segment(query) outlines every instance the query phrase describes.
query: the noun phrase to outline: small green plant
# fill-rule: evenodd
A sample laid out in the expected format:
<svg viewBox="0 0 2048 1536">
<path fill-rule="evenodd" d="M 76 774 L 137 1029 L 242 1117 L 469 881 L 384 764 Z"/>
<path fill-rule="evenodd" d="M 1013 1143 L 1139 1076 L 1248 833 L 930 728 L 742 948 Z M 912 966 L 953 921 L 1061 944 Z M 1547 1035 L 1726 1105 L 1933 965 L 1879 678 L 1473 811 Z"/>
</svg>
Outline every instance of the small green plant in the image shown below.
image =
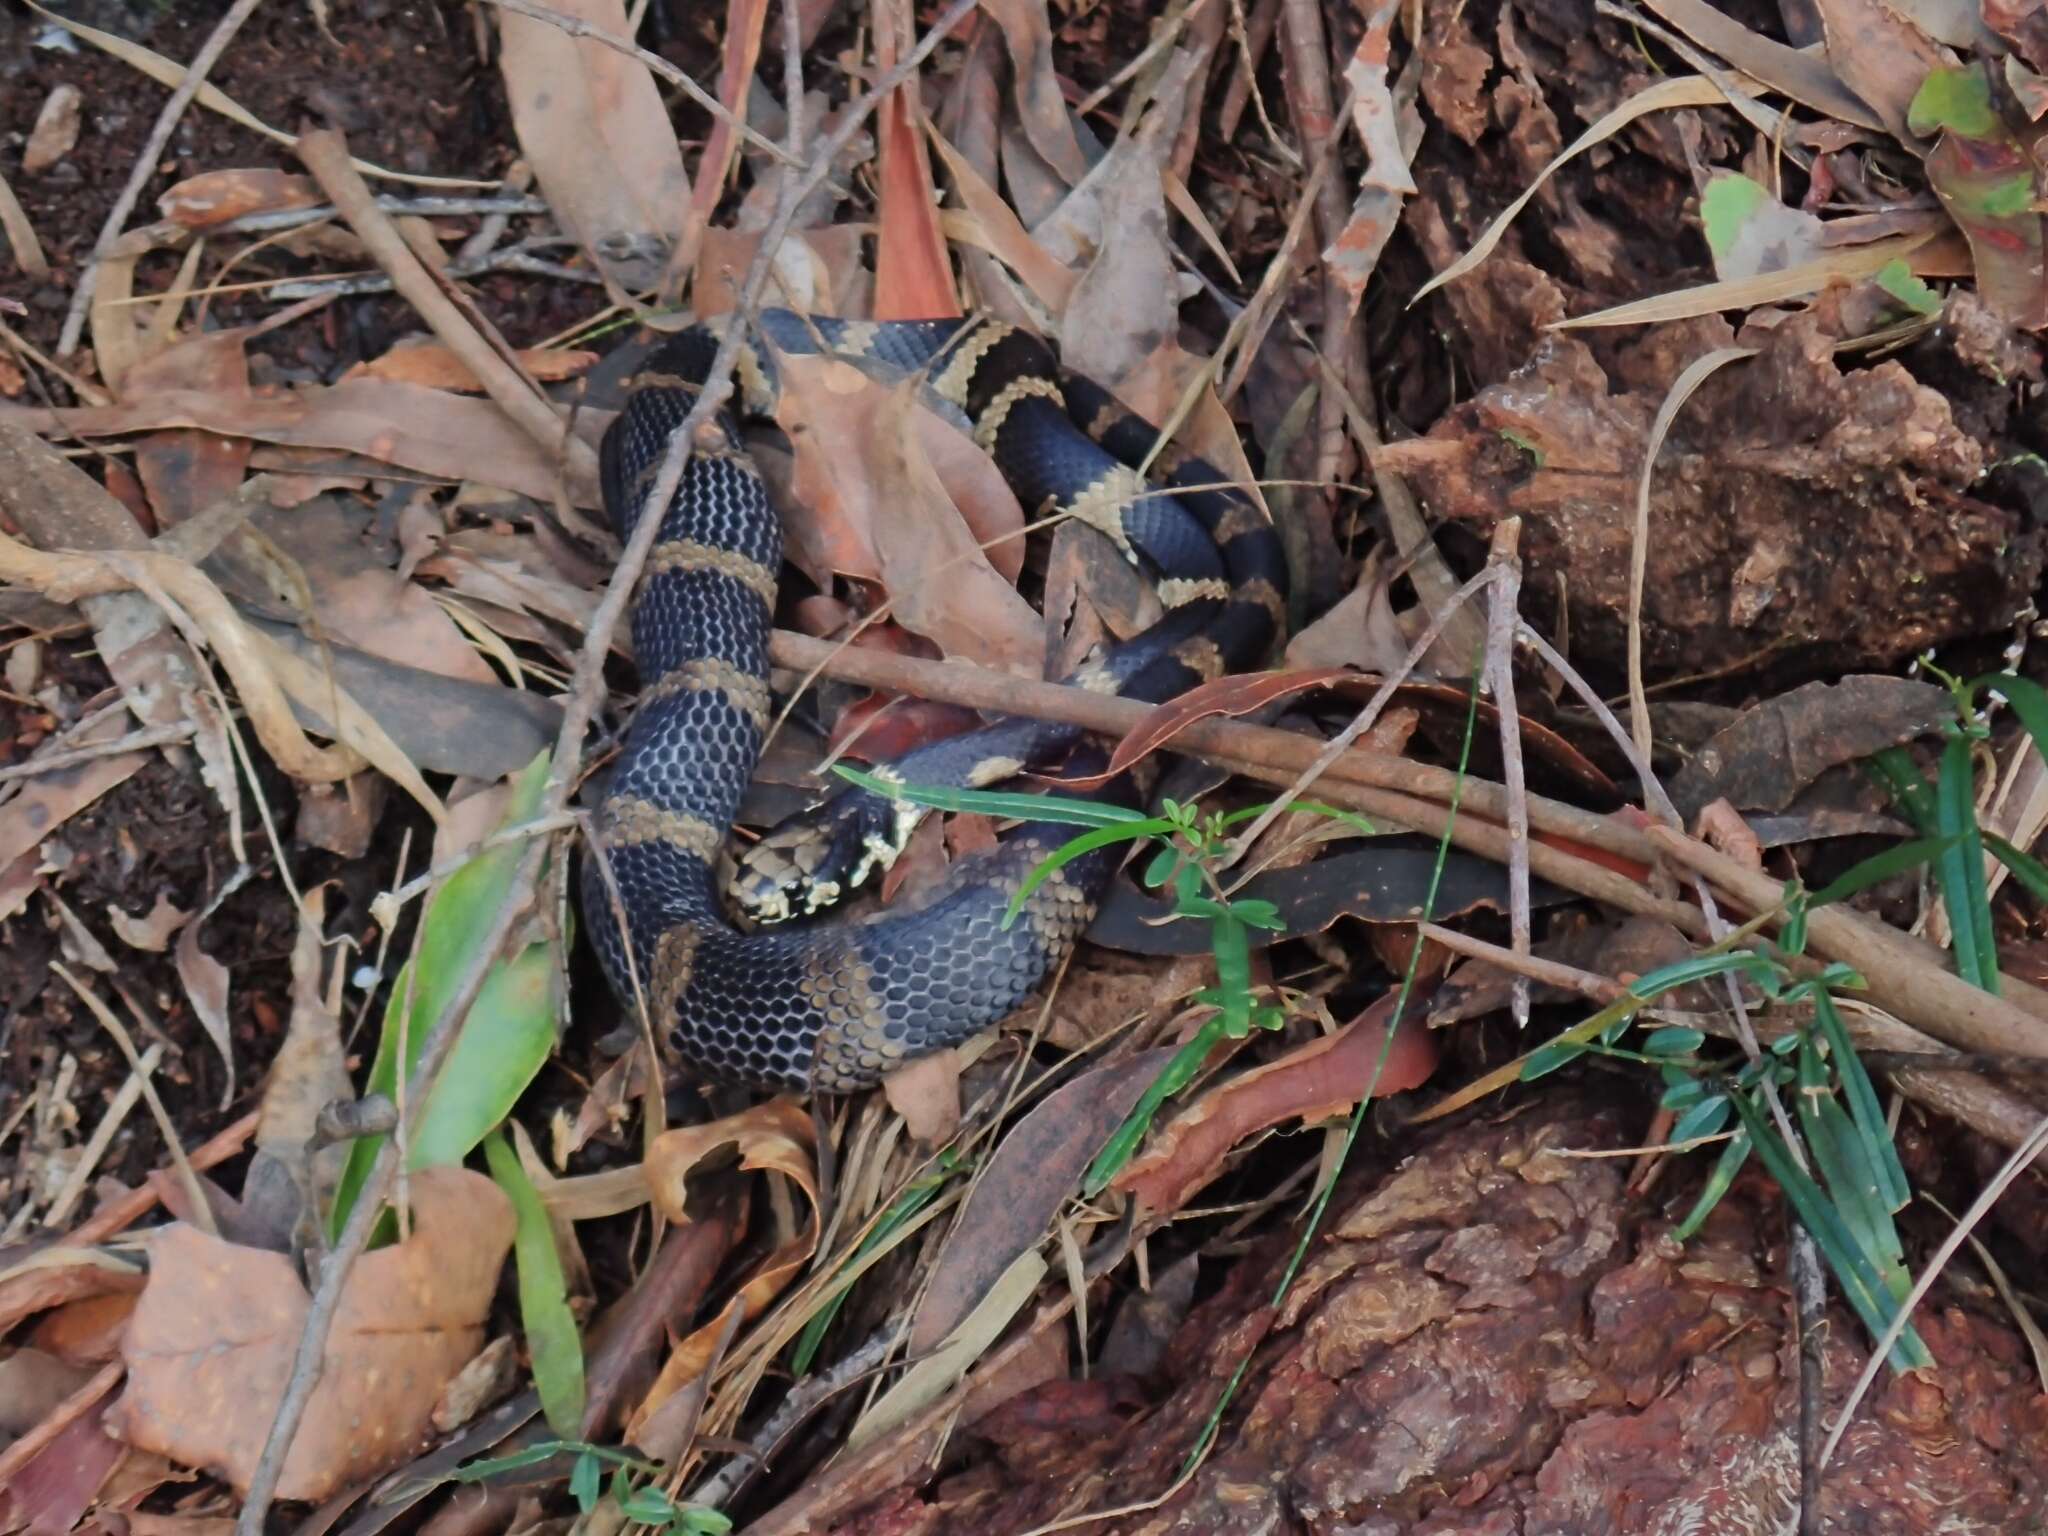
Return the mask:
<svg viewBox="0 0 2048 1536">
<path fill-rule="evenodd" d="M 1060 796 L 900 785 L 838 764 L 835 772 L 869 792 L 929 808 L 1073 825 L 1086 828 L 1038 864 L 1012 897 L 1003 925 L 1014 922 L 1033 891 L 1058 870 L 1085 855 L 1119 843 L 1150 841 L 1158 844 L 1140 874 L 1146 887 L 1172 893 L 1174 917 L 1207 922 L 1218 982 L 1194 998 L 1216 1009 L 1155 1079 L 1088 1168 L 1082 1192 L 1091 1197 L 1106 1187 L 1142 1144 L 1160 1109 L 1193 1080 L 1220 1040 L 1244 1038 L 1254 1028 L 1278 1030 L 1289 1016 L 1286 1006 L 1262 1000 L 1251 979 L 1251 930 L 1278 931 L 1284 927 L 1276 906 L 1265 900 L 1230 896 L 1221 882 L 1222 868 L 1232 846 L 1230 830 L 1262 814 L 1264 804 L 1218 814 L 1166 798 L 1155 815 L 1115 805 Z M 1332 819 L 1360 835 L 1375 835 L 1372 824 L 1351 811 L 1312 801 L 1295 801 L 1292 809 Z"/>
<path fill-rule="evenodd" d="M 626 1522 L 678 1536 L 723 1536 L 732 1530 L 732 1519 L 716 1510 L 676 1503 L 656 1485 L 666 1468 L 612 1447 L 576 1440 L 550 1440 L 501 1457 L 470 1463 L 449 1474 L 448 1481 L 470 1484 L 542 1464 L 561 1456 L 573 1456 L 568 1487 L 582 1514 L 589 1517 L 607 1497 Z M 603 1468 L 612 1466 L 608 1487 Z"/>
<path fill-rule="evenodd" d="M 1591 1053 L 1656 1071 L 1664 1085 L 1661 1105 L 1678 1115 L 1667 1139 L 1681 1147 L 1728 1135 L 1698 1199 L 1674 1234 L 1684 1240 L 1697 1232 L 1753 1155 L 1779 1184 L 1860 1318 L 1875 1338 L 1887 1332 L 1911 1284 L 1893 1217 L 1911 1198 L 1876 1091 L 1853 1048 L 1832 993 L 1862 985 L 1853 971 L 1837 964 L 1795 980 L 1786 954 L 1746 948 L 1691 958 L 1640 977 L 1621 998 L 1525 1058 L 1520 1079 L 1531 1082 Z M 1811 1018 L 1781 1035 L 1753 1060 L 1731 1050 L 1711 1050 L 1701 1030 L 1680 1026 L 1653 1028 L 1632 1048 L 1622 1043 L 1644 1008 L 1674 989 L 1729 975 L 1751 983 L 1773 1007 L 1810 1009 Z M 1909 1326 L 1893 1349 L 1890 1363 L 1903 1371 L 1932 1363 L 1924 1344 Z M 1804 1159 L 1783 1133 L 1769 1103 L 1773 1089 L 1791 1098 Z M 1786 904 L 1804 907 L 1811 900 L 1793 890 Z"/>
</svg>

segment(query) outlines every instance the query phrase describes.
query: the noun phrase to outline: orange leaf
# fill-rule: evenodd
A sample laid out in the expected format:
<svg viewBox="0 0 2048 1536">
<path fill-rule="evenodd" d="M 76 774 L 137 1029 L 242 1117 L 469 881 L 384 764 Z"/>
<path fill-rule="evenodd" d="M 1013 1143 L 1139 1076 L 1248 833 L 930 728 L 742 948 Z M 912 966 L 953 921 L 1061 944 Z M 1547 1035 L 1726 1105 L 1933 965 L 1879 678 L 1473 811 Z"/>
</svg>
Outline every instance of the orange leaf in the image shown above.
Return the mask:
<svg viewBox="0 0 2048 1536">
<path fill-rule="evenodd" d="M 1437 1044 L 1422 1022 L 1423 988 L 1417 988 L 1381 1066 L 1387 1023 L 1400 992 L 1394 989 L 1336 1035 L 1323 1037 L 1225 1083 L 1175 1118 L 1114 1180 L 1114 1187 L 1131 1192 L 1142 1207 L 1154 1214 L 1172 1212 L 1219 1173 L 1226 1155 L 1250 1135 L 1294 1117 L 1307 1126 L 1348 1112 L 1369 1089 L 1375 1099 L 1416 1087 L 1430 1079 L 1439 1060 Z"/>
</svg>

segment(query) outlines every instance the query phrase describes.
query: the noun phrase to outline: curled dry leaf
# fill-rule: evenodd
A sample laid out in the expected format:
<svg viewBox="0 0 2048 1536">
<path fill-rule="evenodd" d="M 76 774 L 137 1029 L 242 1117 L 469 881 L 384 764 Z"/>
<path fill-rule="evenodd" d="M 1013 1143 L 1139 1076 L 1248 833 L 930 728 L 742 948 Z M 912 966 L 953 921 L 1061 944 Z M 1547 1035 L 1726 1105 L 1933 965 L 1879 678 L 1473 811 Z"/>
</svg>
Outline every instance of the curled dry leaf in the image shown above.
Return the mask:
<svg viewBox="0 0 2048 1536">
<path fill-rule="evenodd" d="M 820 1229 L 814 1129 L 807 1110 L 793 1098 L 779 1098 L 710 1124 L 665 1132 L 651 1145 L 642 1170 L 649 1197 L 668 1219 L 681 1225 L 692 1220 L 687 1201 L 687 1178 L 709 1159 L 729 1148 L 738 1154 L 741 1169 L 778 1173 L 798 1186 L 809 1209 L 801 1230 L 779 1232 L 776 1248 L 760 1261 L 719 1316 L 707 1322 L 673 1348 L 656 1381 L 630 1417 L 625 1437 L 637 1444 L 665 1402 L 696 1380 L 715 1360 L 731 1314 L 737 1310 L 747 1321 L 756 1318 L 802 1271 L 816 1250 Z"/>
<path fill-rule="evenodd" d="M 150 911 L 140 916 L 132 916 L 111 903 L 106 910 L 109 922 L 117 937 L 129 947 L 152 953 L 163 953 L 172 937 L 192 914 L 177 907 L 167 894 L 159 891 Z"/>
<path fill-rule="evenodd" d="M 1114 1187 L 1130 1193 L 1144 1210 L 1157 1215 L 1173 1212 L 1221 1171 L 1227 1153 L 1250 1135 L 1294 1117 L 1307 1126 L 1348 1112 L 1368 1090 L 1378 1099 L 1428 1082 L 1438 1062 L 1438 1047 L 1422 1022 L 1424 997 L 1418 987 L 1388 1049 L 1385 1042 L 1398 991 L 1392 991 L 1335 1035 L 1322 1037 L 1270 1063 L 1230 1079 L 1175 1117 L 1114 1180 Z"/>
<path fill-rule="evenodd" d="M 327 1365 L 284 1464 L 278 1497 L 314 1501 L 389 1468 L 420 1447 L 442 1388 L 475 1355 L 514 1227 L 510 1203 L 489 1179 L 464 1169 L 446 1168 L 419 1171 L 412 1178 L 414 1225 L 410 1238 L 361 1258 L 348 1278 L 327 1344 Z M 288 1377 L 310 1299 L 292 1263 L 283 1255 L 241 1248 L 178 1223 L 150 1239 L 151 1273 L 123 1344 L 130 1383 L 109 1417 L 129 1443 L 219 1473 L 240 1491 L 247 1488 Z"/>
<path fill-rule="evenodd" d="M 21 170 L 26 175 L 39 176 L 65 158 L 76 144 L 79 132 L 83 98 L 77 87 L 67 83 L 57 85 L 50 91 L 39 110 L 21 158 Z"/>
<path fill-rule="evenodd" d="M 316 206 L 324 199 L 311 177 L 269 168 L 237 168 L 200 173 L 175 184 L 159 197 L 157 206 L 165 219 L 188 229 L 202 229 L 252 214 Z"/>
</svg>

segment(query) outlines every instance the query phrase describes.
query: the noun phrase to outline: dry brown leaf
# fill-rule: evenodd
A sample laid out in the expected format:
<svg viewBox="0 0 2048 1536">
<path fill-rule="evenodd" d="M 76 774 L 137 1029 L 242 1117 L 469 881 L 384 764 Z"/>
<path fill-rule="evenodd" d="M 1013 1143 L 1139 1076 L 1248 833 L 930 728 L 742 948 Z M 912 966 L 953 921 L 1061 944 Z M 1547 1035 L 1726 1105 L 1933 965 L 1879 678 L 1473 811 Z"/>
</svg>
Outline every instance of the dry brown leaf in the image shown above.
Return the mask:
<svg viewBox="0 0 2048 1536">
<path fill-rule="evenodd" d="M 232 496 L 245 478 L 252 445 L 248 438 L 175 428 L 149 435 L 137 445 L 135 468 L 161 529 L 173 527 Z M 156 350 L 130 367 L 121 384 L 123 399 L 144 399 L 161 392 L 189 391 L 211 395 L 234 411 L 244 407 L 251 397 L 249 371 L 244 345 L 248 331 L 237 328 L 193 335 Z"/>
<path fill-rule="evenodd" d="M 70 1246 L 49 1247 L 0 1271 L 0 1330 L 10 1329 L 30 1315 L 74 1302 L 111 1295 L 133 1295 L 142 1289 L 145 1277 L 138 1265 L 96 1249 Z"/>
<path fill-rule="evenodd" d="M 475 1355 L 515 1224 L 509 1201 L 489 1179 L 465 1169 L 422 1170 L 411 1177 L 415 1224 L 409 1239 L 361 1258 L 348 1278 L 327 1344 L 326 1366 L 285 1462 L 277 1493 L 286 1500 L 316 1500 L 395 1465 L 422 1445 L 440 1389 Z M 304 1286 L 287 1256 L 238 1247 L 178 1223 L 150 1238 L 151 1274 L 123 1345 L 129 1386 L 109 1415 L 128 1442 L 218 1474 L 245 1491 L 284 1389 L 309 1301 Z"/>
<path fill-rule="evenodd" d="M 184 926 L 175 949 L 176 970 L 198 1022 L 220 1053 L 225 1066 L 224 1105 L 233 1099 L 235 1071 L 231 1025 L 227 1014 L 230 990 L 230 975 L 225 965 L 199 947 L 198 938 L 201 923 L 195 922 Z"/>
<path fill-rule="evenodd" d="M 785 530 L 793 560 L 823 586 L 834 573 L 883 582 L 903 626 L 936 642 L 944 652 L 1039 674 L 1039 621 L 1010 583 L 1021 564 L 1023 511 L 987 456 L 966 437 L 918 404 L 914 382 L 886 390 L 847 363 L 824 357 L 784 358 L 778 416 L 795 447 L 794 488 L 797 506 L 790 508 Z"/>
<path fill-rule="evenodd" d="M 930 136 L 948 170 L 949 177 L 975 223 L 983 247 L 1012 268 L 1051 315 L 1063 314 L 1077 278 L 1075 272 L 1053 258 L 1031 235 L 1005 200 L 935 128 Z M 949 214 L 945 226 L 955 239 L 966 238 Z"/>
<path fill-rule="evenodd" d="M 1825 59 L 1836 76 L 1883 120 L 1886 129 L 1908 146 L 1916 141 L 1907 128 L 1908 109 L 1915 93 L 1930 73 L 1945 62 L 1942 52 L 1910 19 L 1884 0 L 1815 0 L 1826 35 Z"/>
<path fill-rule="evenodd" d="M 1024 132 L 1039 157 L 1071 186 L 1080 182 L 1089 169 L 1071 122 L 1055 68 L 1051 29 L 1045 0 L 982 0 L 981 10 L 1001 28 L 1013 63 L 1017 104 Z"/>
<path fill-rule="evenodd" d="M 589 39 L 572 37 L 557 26 L 508 11 L 499 11 L 504 83 L 521 151 L 557 218 L 613 282 L 627 291 L 645 290 L 657 281 L 670 248 L 681 234 L 683 213 L 692 191 L 677 141 L 654 78 L 642 62 Z M 630 34 L 622 0 L 553 0 L 553 8 L 618 37 Z"/>
<path fill-rule="evenodd" d="M 862 255 L 868 231 L 858 226 L 841 225 L 793 232 L 778 246 L 772 266 L 772 289 L 780 304 L 812 315 L 849 316 L 866 313 L 872 301 L 872 279 Z M 707 319 L 733 310 L 746 272 L 760 243 L 761 232 L 715 228 L 705 231 L 693 277 L 692 300 L 697 316 Z"/>
<path fill-rule="evenodd" d="M 1055 216 L 1055 224 L 1066 222 L 1077 240 L 1091 239 L 1094 253 L 1075 286 L 1060 319 L 1059 335 L 1061 362 L 1083 376 L 1104 381 L 1121 380 L 1177 332 L 1182 279 L 1173 261 L 1163 184 L 1190 82 L 1205 58 L 1183 50 L 1175 54 L 1158 86 L 1157 99 L 1140 124 L 1095 165 Z M 1068 204 L 1078 205 L 1076 214 L 1068 217 Z"/>
<path fill-rule="evenodd" d="M 952 1138 L 961 1123 L 960 1062 L 957 1051 L 947 1049 L 924 1056 L 886 1075 L 882 1085 L 888 1103 L 904 1120 L 910 1136 L 922 1146 L 933 1147 Z"/>
<path fill-rule="evenodd" d="M 626 1427 L 626 1438 L 638 1445 L 664 1403 L 696 1381 L 714 1362 L 736 1312 L 746 1320 L 755 1319 L 808 1266 L 820 1234 L 814 1127 L 809 1113 L 798 1101 L 784 1096 L 710 1124 L 668 1131 L 654 1139 L 642 1168 L 648 1194 L 665 1216 L 679 1224 L 689 1222 L 686 1182 L 690 1173 L 708 1158 L 731 1147 L 738 1155 L 741 1168 L 781 1174 L 802 1192 L 809 1213 L 800 1230 L 783 1229 L 776 1234 L 777 1247 L 758 1263 L 724 1310 L 673 1347 L 655 1383 L 635 1409 Z"/>
<path fill-rule="evenodd" d="M 189 229 L 203 229 L 251 214 L 317 206 L 324 199 L 311 177 L 268 168 L 236 168 L 201 173 L 176 183 L 158 198 L 158 209 L 166 220 Z"/>
<path fill-rule="evenodd" d="M 22 1347 L 0 1359 L 0 1433 L 12 1441 L 31 1430 L 66 1399 L 94 1376 L 95 1368 L 69 1361 L 38 1347 Z"/>
<path fill-rule="evenodd" d="M 927 123 L 918 74 L 914 71 L 882 102 L 877 114 L 878 227 L 874 318 L 882 321 L 959 315 L 960 305 L 938 216 L 937 201 L 924 129 Z M 887 71 L 915 44 L 915 22 L 909 0 L 875 6 L 875 68 Z"/>
<path fill-rule="evenodd" d="M 1171 1213 L 1218 1174 L 1229 1151 L 1255 1132 L 1294 1118 L 1306 1126 L 1350 1111 L 1369 1085 L 1376 1099 L 1418 1086 L 1434 1074 L 1438 1048 L 1422 1021 L 1424 998 L 1419 987 L 1381 1067 L 1388 1022 L 1400 992 L 1392 991 L 1336 1034 L 1323 1037 L 1229 1080 L 1177 1115 L 1113 1181 L 1114 1187 L 1131 1193 L 1146 1212 Z"/>
<path fill-rule="evenodd" d="M 397 345 L 378 358 L 358 363 L 341 375 L 344 379 L 360 377 L 391 379 L 433 389 L 477 394 L 484 388 L 472 372 L 441 343 L 428 341 Z M 541 347 L 516 350 L 515 355 L 522 370 L 541 383 L 557 382 L 578 376 L 596 363 L 599 353 L 585 350 Z"/>
<path fill-rule="evenodd" d="M 0 411 L 0 423 L 15 422 L 42 434 L 93 437 L 188 426 L 287 446 L 340 450 L 451 481 L 471 480 L 550 503 L 562 487 L 554 460 L 492 402 L 390 380 L 359 378 L 331 386 L 299 389 L 286 396 L 260 396 L 244 401 L 223 400 L 207 392 L 166 392 L 114 405 L 51 410 L 10 406 Z M 578 429 L 595 434 L 609 423 L 611 413 L 584 411 Z M 594 493 L 580 505 L 596 505 Z"/>
<path fill-rule="evenodd" d="M 83 98 L 76 86 L 64 82 L 51 89 L 38 112 L 21 157 L 21 171 L 28 176 L 40 176 L 67 156 L 76 144 L 79 132 Z"/>
<path fill-rule="evenodd" d="M 181 909 L 163 892 L 159 891 L 150 911 L 140 916 L 133 916 L 110 903 L 107 908 L 108 920 L 117 937 L 129 947 L 152 953 L 164 953 L 172 936 L 192 915 Z"/>
<path fill-rule="evenodd" d="M 38 847 L 72 817 L 139 771 L 148 760 L 148 753 L 119 753 L 38 775 L 24 782 L 19 793 L 0 807 L 0 869 L 9 868 Z M 129 728 L 129 722 L 116 714 L 81 731 L 76 744 L 85 745 L 119 739 Z"/>
</svg>

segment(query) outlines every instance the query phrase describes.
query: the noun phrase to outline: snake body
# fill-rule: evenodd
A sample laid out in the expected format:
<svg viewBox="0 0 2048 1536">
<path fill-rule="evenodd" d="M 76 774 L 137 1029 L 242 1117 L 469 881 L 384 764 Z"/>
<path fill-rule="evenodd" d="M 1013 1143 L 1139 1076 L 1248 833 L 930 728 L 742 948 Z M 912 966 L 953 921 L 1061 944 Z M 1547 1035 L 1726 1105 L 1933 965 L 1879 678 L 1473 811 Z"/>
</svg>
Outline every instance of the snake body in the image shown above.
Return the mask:
<svg viewBox="0 0 2048 1536">
<path fill-rule="evenodd" d="M 1026 1001 L 1087 927 L 1117 860 L 1109 850 L 1075 860 L 1039 886 L 1007 930 L 1001 917 L 1023 878 L 1072 832 L 1046 823 L 1018 826 L 991 853 L 961 861 L 921 904 L 852 922 L 739 929 L 725 916 L 717 864 L 771 720 L 767 648 L 782 552 L 780 526 L 733 417 L 722 414 L 711 441 L 700 438 L 663 520 L 631 609 L 632 640 L 644 689 L 597 807 L 596 835 L 605 857 L 584 860 L 582 909 L 612 987 L 630 1008 L 638 990 L 675 1053 L 713 1078 L 772 1088 L 843 1092 L 871 1084 L 909 1059 L 971 1037 Z M 863 323 L 766 312 L 739 356 L 743 411 L 764 417 L 774 409 L 774 356 L 823 350 L 923 376 L 930 394 L 961 412 L 1029 512 L 1059 508 L 1104 531 L 1132 563 L 1150 567 L 1166 611 L 1150 629 L 1092 655 L 1069 681 L 1155 703 L 1260 659 L 1284 619 L 1286 570 L 1272 526 L 1212 465 L 1165 450 L 1157 469 L 1174 494 L 1148 493 L 1134 469 L 1158 435 L 1097 386 L 1063 373 L 1042 341 L 1006 326 L 957 320 Z M 748 855 L 735 894 L 761 920 L 817 909 L 896 857 L 918 813 L 890 798 L 848 789 L 773 832 Z M 629 537 L 673 433 L 691 408 L 717 346 L 717 335 L 698 327 L 666 340 L 640 371 L 600 450 L 604 504 L 621 539 Z M 982 729 L 919 749 L 888 768 L 903 783 L 981 786 L 1054 765 L 1082 744 L 1076 727 L 1000 718 Z"/>
</svg>

